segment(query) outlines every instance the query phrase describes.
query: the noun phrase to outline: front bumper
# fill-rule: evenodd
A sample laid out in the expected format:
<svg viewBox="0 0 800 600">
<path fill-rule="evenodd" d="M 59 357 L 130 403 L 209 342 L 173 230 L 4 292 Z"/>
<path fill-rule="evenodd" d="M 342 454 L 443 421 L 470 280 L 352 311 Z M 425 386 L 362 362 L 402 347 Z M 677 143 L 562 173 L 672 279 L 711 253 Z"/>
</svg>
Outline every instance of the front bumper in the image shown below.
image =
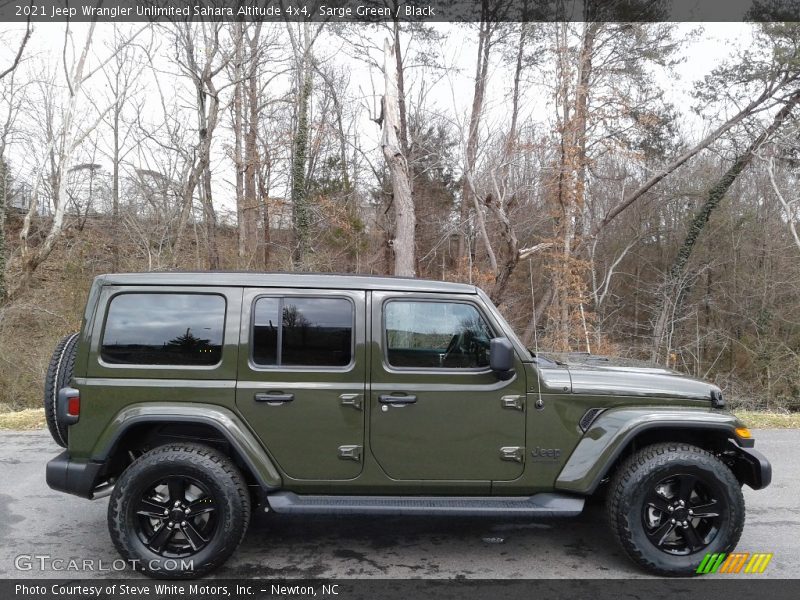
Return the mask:
<svg viewBox="0 0 800 600">
<path fill-rule="evenodd" d="M 772 475 L 772 468 L 770 463 L 764 455 L 750 447 L 744 447 L 735 443 L 737 459 L 734 469 L 738 479 L 756 490 L 765 488 L 771 483 Z"/>
<path fill-rule="evenodd" d="M 79 461 L 71 459 L 68 451 L 64 451 L 46 464 L 46 481 L 49 487 L 55 490 L 91 499 L 95 496 L 96 485 L 103 467 L 103 463 L 88 461 Z"/>
</svg>

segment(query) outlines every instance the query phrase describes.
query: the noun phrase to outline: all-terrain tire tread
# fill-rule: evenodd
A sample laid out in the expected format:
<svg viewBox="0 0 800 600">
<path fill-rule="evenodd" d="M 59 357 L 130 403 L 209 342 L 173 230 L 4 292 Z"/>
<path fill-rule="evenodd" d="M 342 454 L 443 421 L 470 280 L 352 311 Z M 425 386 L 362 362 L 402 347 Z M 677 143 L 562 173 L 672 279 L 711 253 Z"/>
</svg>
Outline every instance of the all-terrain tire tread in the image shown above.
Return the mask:
<svg viewBox="0 0 800 600">
<path fill-rule="evenodd" d="M 155 577 L 168 577 L 174 579 L 193 578 L 202 576 L 221 566 L 240 544 L 245 537 L 251 516 L 251 505 L 249 491 L 245 480 L 238 468 L 227 456 L 215 449 L 208 446 L 197 444 L 171 443 L 157 447 L 141 456 L 125 470 L 117 483 L 111 496 L 108 509 L 109 530 L 113 542 L 122 556 L 129 560 L 138 558 L 129 543 L 129 535 L 136 535 L 126 531 L 123 505 L 128 489 L 133 483 L 133 479 L 139 470 L 151 466 L 174 461 L 176 456 L 198 468 L 209 472 L 215 477 L 222 477 L 228 480 L 225 487 L 234 492 L 243 511 L 239 534 L 228 542 L 225 547 L 210 560 L 188 572 L 151 572 L 140 562 L 142 570 Z"/>
<path fill-rule="evenodd" d="M 68 444 L 68 426 L 59 422 L 57 412 L 57 402 L 59 390 L 69 384 L 74 372 L 78 333 L 73 333 L 62 338 L 56 346 L 51 358 L 45 378 L 44 394 L 43 401 L 46 421 L 50 434 L 58 445 L 66 448 Z"/>
<path fill-rule="evenodd" d="M 714 471 L 730 489 L 735 489 L 739 500 L 738 505 L 744 507 L 744 502 L 740 484 L 730 469 L 722 461 L 709 451 L 688 443 L 676 442 L 667 442 L 650 445 L 628 457 L 620 464 L 610 482 L 606 505 L 607 518 L 611 526 L 612 532 L 617 541 L 630 558 L 650 572 L 665 576 L 687 575 L 687 572 L 678 572 L 666 569 L 651 560 L 631 541 L 633 536 L 630 525 L 625 517 L 627 504 L 630 499 L 628 490 L 636 486 L 639 480 L 648 473 L 645 468 L 665 467 L 677 459 L 688 459 L 704 465 Z M 742 533 L 744 524 L 744 510 L 740 516 L 734 512 L 739 508 L 733 504 L 730 517 L 735 526 L 724 552 L 729 552 L 736 546 Z"/>
</svg>

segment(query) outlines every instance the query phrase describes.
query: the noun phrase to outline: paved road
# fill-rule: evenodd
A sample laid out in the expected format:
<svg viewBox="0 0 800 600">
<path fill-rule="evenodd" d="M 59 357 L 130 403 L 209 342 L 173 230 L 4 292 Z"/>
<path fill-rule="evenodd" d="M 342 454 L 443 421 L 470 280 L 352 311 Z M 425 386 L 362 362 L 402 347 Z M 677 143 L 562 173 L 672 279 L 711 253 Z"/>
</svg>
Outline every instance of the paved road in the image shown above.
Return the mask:
<svg viewBox="0 0 800 600">
<path fill-rule="evenodd" d="M 612 542 L 599 505 L 591 505 L 579 518 L 546 522 L 396 517 L 293 517 L 257 516 L 239 550 L 216 575 L 231 578 L 254 576 L 276 578 L 322 577 L 389 578 L 581 578 L 643 577 Z M 92 573 L 17 571 L 14 558 L 20 555 L 48 555 L 53 558 L 104 561 L 107 566 L 118 557 L 106 530 L 107 500 L 89 501 L 51 491 L 44 482 L 44 463 L 59 451 L 46 432 L 0 432 L 0 578 L 27 577 L 89 577 Z M 770 430 L 757 432 L 757 447 L 772 460 L 775 474 L 771 488 L 758 493 L 745 486 L 747 521 L 739 547 L 741 551 L 774 552 L 774 558 L 763 576 L 775 578 L 800 577 L 800 475 L 798 469 L 799 430 Z M 135 577 L 131 571 L 117 572 L 95 572 L 95 576 Z"/>
</svg>

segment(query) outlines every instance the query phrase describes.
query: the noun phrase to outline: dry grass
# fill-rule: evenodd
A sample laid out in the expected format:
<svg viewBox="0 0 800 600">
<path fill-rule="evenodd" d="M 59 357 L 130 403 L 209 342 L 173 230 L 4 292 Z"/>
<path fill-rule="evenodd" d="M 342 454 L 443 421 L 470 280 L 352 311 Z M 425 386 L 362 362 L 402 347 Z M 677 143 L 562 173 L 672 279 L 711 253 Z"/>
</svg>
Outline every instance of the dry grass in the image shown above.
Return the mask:
<svg viewBox="0 0 800 600">
<path fill-rule="evenodd" d="M 46 428 L 44 409 L 27 409 L 19 411 L 0 413 L 0 430 L 34 430 Z"/>
<path fill-rule="evenodd" d="M 740 418 L 748 427 L 756 429 L 793 429 L 800 428 L 800 413 L 777 413 L 765 412 L 743 411 L 735 411 L 736 416 Z"/>
</svg>

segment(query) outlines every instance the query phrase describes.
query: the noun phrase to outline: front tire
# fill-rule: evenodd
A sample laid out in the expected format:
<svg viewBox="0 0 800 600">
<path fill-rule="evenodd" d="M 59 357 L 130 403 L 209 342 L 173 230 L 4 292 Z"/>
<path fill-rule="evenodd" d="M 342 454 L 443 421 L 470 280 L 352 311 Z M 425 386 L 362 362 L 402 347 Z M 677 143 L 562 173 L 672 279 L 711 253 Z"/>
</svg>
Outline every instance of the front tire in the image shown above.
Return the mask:
<svg viewBox="0 0 800 600">
<path fill-rule="evenodd" d="M 682 443 L 662 443 L 646 447 L 626 459 L 620 466 L 611 481 L 607 503 L 607 511 L 612 530 L 624 550 L 632 560 L 653 573 L 670 576 L 692 576 L 707 553 L 728 553 L 734 549 L 742 533 L 745 517 L 745 507 L 741 487 L 731 470 L 713 454 L 693 445 Z"/>
<path fill-rule="evenodd" d="M 108 521 L 111 538 L 119 552 L 135 568 L 152 577 L 167 579 L 183 579 L 199 577 L 219 567 L 236 549 L 245 535 L 251 514 L 250 499 L 244 477 L 229 458 L 211 447 L 192 444 L 171 444 L 156 448 L 139 457 L 122 474 L 116 484 L 109 502 Z"/>
</svg>

